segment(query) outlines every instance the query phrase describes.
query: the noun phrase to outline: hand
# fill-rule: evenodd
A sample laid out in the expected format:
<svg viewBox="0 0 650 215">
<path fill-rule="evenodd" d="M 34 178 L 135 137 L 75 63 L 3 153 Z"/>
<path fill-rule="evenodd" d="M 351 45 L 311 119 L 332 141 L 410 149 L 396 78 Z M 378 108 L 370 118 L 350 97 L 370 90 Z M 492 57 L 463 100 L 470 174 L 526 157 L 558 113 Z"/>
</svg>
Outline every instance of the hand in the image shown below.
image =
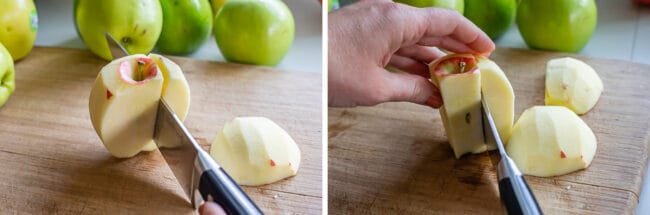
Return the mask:
<svg viewBox="0 0 650 215">
<path fill-rule="evenodd" d="M 441 107 L 442 103 L 439 91 L 429 80 L 428 63 L 444 55 L 437 47 L 454 52 L 488 55 L 494 50 L 495 45 L 486 34 L 456 11 L 437 8 L 416 8 L 386 0 L 362 1 L 342 8 L 329 14 L 328 23 L 329 46 L 328 75 L 329 106 L 349 107 L 360 105 L 372 105 L 389 101 L 405 101 L 428 105 L 435 108 Z M 407 72 L 393 73 L 384 69 L 388 64 Z"/>
<path fill-rule="evenodd" d="M 227 215 L 227 214 L 223 209 L 222 207 L 217 204 L 213 202 L 207 201 L 209 202 L 206 202 L 199 207 L 199 214 L 202 215 Z"/>
</svg>

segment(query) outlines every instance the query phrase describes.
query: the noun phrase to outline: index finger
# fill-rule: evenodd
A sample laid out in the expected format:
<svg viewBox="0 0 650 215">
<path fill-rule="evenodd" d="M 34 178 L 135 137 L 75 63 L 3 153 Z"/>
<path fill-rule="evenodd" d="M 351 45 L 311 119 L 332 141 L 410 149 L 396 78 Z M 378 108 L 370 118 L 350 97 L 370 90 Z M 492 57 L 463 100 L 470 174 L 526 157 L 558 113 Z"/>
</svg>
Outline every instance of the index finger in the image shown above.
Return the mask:
<svg viewBox="0 0 650 215">
<path fill-rule="evenodd" d="M 417 44 L 428 46 L 436 46 L 453 52 L 474 53 L 488 55 L 495 49 L 495 45 L 489 37 L 479 28 L 456 11 L 448 9 L 434 8 L 414 9 L 410 20 L 405 20 L 408 24 L 415 25 L 416 29 L 416 33 L 412 38 Z"/>
</svg>

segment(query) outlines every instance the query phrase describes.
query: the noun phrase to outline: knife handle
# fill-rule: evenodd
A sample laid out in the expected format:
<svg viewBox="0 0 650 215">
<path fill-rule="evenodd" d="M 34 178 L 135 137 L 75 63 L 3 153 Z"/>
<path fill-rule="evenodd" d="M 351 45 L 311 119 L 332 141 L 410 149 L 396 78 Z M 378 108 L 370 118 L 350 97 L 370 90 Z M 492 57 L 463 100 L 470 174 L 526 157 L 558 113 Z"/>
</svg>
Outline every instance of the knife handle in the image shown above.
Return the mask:
<svg viewBox="0 0 650 215">
<path fill-rule="evenodd" d="M 208 170 L 202 173 L 200 179 L 198 189 L 203 199 L 207 201 L 211 199 L 222 207 L 229 215 L 250 214 L 252 215 L 257 214 L 263 214 L 259 208 L 255 204 L 246 194 L 222 168 Z"/>
<path fill-rule="evenodd" d="M 516 175 L 509 177 L 503 178 L 499 180 L 499 193 L 509 215 L 527 214 L 542 214 L 536 199 L 530 189 L 526 181 L 522 175 Z"/>
</svg>

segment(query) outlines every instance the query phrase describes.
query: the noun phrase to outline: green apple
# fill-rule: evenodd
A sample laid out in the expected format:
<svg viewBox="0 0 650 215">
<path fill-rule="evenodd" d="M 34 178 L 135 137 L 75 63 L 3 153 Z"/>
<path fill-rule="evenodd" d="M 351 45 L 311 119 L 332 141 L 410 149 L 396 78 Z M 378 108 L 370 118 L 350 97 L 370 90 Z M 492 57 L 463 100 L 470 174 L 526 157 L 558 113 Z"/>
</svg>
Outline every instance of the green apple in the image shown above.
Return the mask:
<svg viewBox="0 0 650 215">
<path fill-rule="evenodd" d="M 11 55 L 13 60 L 18 61 L 30 53 L 37 35 L 38 27 L 38 21 L 37 12 L 33 0 L 8 0 L 2 2 L 0 5 L 0 42 L 4 45 Z"/>
<path fill-rule="evenodd" d="M 212 0 L 209 2 L 211 2 L 213 17 L 216 16 L 216 15 L 219 10 L 223 5 L 226 1 L 227 0 Z"/>
<path fill-rule="evenodd" d="M 196 50 L 209 38 L 213 17 L 208 0 L 160 0 L 163 14 L 163 26 L 156 47 L 160 51 L 167 54 L 180 55 L 188 54 Z"/>
<path fill-rule="evenodd" d="M 276 65 L 284 58 L 292 44 L 294 38 L 295 26 L 293 16 L 286 4 L 279 0 L 228 0 L 218 12 L 215 18 L 214 27 L 214 33 L 217 44 L 226 60 L 233 62 L 271 66 Z"/>
<path fill-rule="evenodd" d="M 104 31 L 110 33 L 131 54 L 145 54 L 151 51 L 159 38 L 162 27 L 162 9 L 158 0 L 105 0 L 101 1 L 83 0 L 76 0 L 74 6 L 74 18 L 77 31 L 80 37 L 93 53 L 106 60 L 114 59 L 110 52 L 108 44 L 104 35 Z"/>
<path fill-rule="evenodd" d="M 514 22 L 517 6 L 516 0 L 465 0 L 464 16 L 466 17 L 485 32 L 488 36 L 494 40 L 498 38 L 506 32 Z"/>
<path fill-rule="evenodd" d="M 464 13 L 464 1 L 462 0 L 394 0 L 394 2 L 397 2 L 410 5 L 416 7 L 441 7 L 446 8 L 453 9 L 457 11 L 462 14 Z"/>
<path fill-rule="evenodd" d="M 517 16 L 517 24 L 523 38 L 527 45 L 532 48 L 555 51 L 570 52 L 577 52 L 583 48 L 589 40 L 596 27 L 597 21 L 597 9 L 594 0 L 550 0 L 546 1 L 532 0 L 522 0 L 518 7 Z"/>
<path fill-rule="evenodd" d="M 14 65 L 12 57 L 6 48 L 0 42 L 0 108 L 4 105 L 9 98 L 13 92 L 15 88 L 15 76 Z"/>
</svg>

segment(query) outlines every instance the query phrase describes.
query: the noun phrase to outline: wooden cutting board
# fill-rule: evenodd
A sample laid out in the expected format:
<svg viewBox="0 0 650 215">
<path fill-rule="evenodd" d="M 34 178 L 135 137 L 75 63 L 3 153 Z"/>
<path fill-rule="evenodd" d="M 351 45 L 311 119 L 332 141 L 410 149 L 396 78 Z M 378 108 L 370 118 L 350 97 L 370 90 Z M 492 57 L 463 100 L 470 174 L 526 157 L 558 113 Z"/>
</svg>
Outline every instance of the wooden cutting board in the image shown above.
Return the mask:
<svg viewBox="0 0 650 215">
<path fill-rule="evenodd" d="M 328 178 L 329 212 L 336 214 L 432 214 L 502 214 L 497 185 L 495 168 L 486 154 L 467 155 L 456 160 L 448 143 L 438 111 L 427 107 L 405 103 L 391 103 L 377 106 L 339 109 L 329 108 Z M 646 168 L 650 139 L 650 66 L 630 62 L 574 56 L 585 61 L 597 71 L 604 82 L 605 90 L 595 108 L 581 117 L 592 129 L 598 140 L 597 153 L 589 169 L 557 177 L 544 178 L 526 177 L 537 198 L 542 209 L 548 214 L 633 214 L 638 202 L 643 178 Z M 567 56 L 566 54 L 499 48 L 491 57 L 506 73 L 514 89 L 516 97 L 516 107 L 515 120 L 528 107 L 544 104 L 544 79 L 546 63 L 551 58 Z"/>
<path fill-rule="evenodd" d="M 163 158 L 158 151 L 143 153 L 128 159 L 117 159 L 110 156 L 101 143 L 89 120 L 88 105 L 89 92 L 98 72 L 107 63 L 86 50 L 35 47 L 29 56 L 16 64 L 16 90 L 5 106 L 0 108 L 0 214 L 12 213 L 47 214 L 191 214 L 193 210 Z M 243 188 L 262 210 L 270 214 L 288 213 L 309 214 L 319 214 L 322 206 L 322 152 L 321 73 L 285 72 L 270 68 L 194 60 L 186 58 L 172 57 L 183 69 L 191 89 L 191 107 L 185 123 L 189 130 L 206 150 L 226 121 L 238 116 L 262 116 L 270 118 L 286 130 L 298 144 L 302 152 L 302 160 L 300 170 L 296 176 L 270 185 Z"/>
</svg>

